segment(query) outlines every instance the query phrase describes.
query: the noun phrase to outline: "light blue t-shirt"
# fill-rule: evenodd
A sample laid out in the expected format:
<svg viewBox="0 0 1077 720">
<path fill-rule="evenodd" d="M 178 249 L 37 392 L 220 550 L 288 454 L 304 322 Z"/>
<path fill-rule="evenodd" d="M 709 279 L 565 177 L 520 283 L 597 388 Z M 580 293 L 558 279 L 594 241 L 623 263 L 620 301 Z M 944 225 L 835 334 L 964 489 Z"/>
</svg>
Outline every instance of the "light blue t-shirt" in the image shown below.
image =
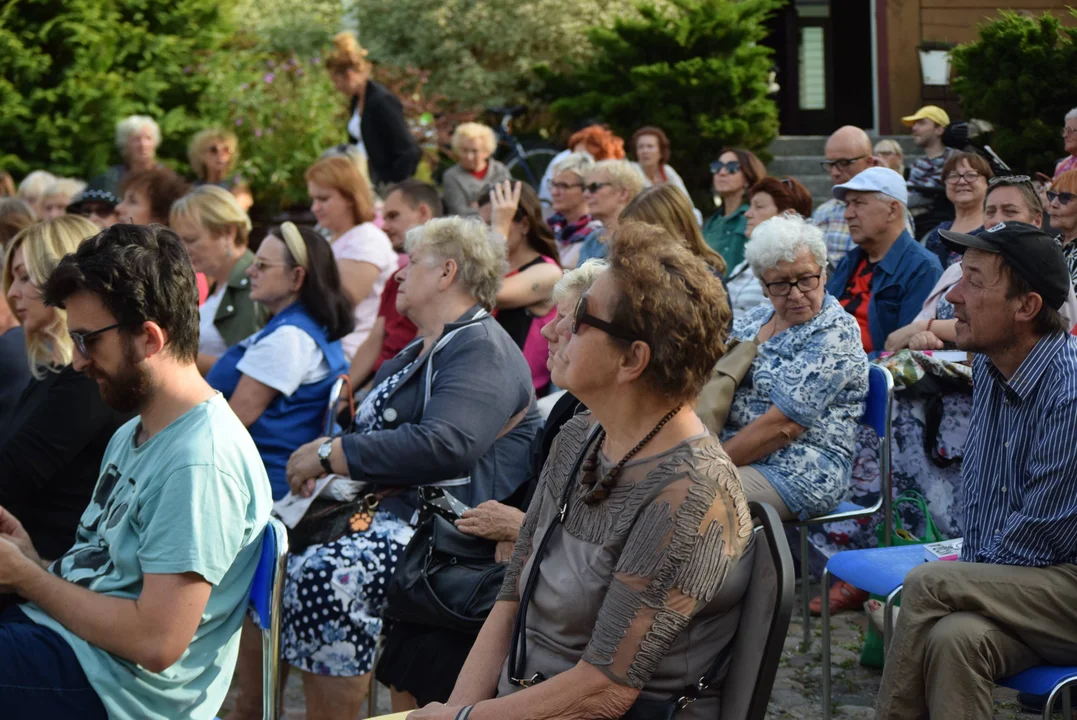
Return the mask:
<svg viewBox="0 0 1077 720">
<path fill-rule="evenodd" d="M 76 636 L 32 603 L 21 607 L 32 620 L 59 633 L 69 643 L 87 677 L 113 720 L 156 718 L 213 718 L 225 698 L 237 660 L 240 629 L 260 551 L 261 538 L 272 506 L 270 487 L 261 458 L 248 432 L 219 393 L 184 414 L 138 448 L 134 447 L 140 418 L 133 418 L 115 433 L 102 460 L 102 472 L 89 505 L 81 518 L 73 547 L 49 567 L 51 572 L 92 591 L 135 600 L 142 592 L 143 574 L 197 573 L 214 586 L 194 638 L 180 660 L 159 674 L 105 651 Z"/>
<path fill-rule="evenodd" d="M 608 254 L 608 248 L 604 240 L 606 229 L 603 227 L 598 227 L 589 234 L 582 242 L 578 258 L 577 267 L 582 266 L 588 259 L 605 259 Z"/>
</svg>

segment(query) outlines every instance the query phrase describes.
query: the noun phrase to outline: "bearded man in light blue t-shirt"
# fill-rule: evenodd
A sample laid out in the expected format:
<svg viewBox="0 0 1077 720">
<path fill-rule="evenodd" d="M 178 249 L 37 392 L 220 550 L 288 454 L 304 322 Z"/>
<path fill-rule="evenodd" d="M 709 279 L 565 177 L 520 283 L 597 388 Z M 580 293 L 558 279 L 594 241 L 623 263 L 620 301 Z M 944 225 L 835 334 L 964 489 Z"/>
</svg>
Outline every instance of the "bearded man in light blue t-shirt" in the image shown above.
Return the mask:
<svg viewBox="0 0 1077 720">
<path fill-rule="evenodd" d="M 73 366 L 96 380 L 104 401 L 114 408 L 139 414 L 116 432 L 104 456 L 99 481 L 69 551 L 46 568 L 18 520 L 0 507 L 0 588 L 28 601 L 0 614 L 0 714 L 5 718 L 212 718 L 219 709 L 230 684 L 238 653 L 239 633 L 272 502 L 266 472 L 253 441 L 221 395 L 207 385 L 196 369 L 199 323 L 196 280 L 180 238 L 162 226 L 117 225 L 84 242 L 76 253 L 63 258 L 42 289 L 46 303 L 66 309 L 75 350 Z"/>
</svg>

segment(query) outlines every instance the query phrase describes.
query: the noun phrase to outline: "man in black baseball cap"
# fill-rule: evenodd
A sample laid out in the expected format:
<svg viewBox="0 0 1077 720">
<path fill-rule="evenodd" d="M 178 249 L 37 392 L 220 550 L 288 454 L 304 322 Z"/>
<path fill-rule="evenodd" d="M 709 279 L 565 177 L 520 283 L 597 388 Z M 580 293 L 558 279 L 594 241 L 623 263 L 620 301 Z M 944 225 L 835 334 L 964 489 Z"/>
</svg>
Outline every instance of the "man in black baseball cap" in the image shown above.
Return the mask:
<svg viewBox="0 0 1077 720">
<path fill-rule="evenodd" d="M 973 360 L 974 399 L 962 468 L 964 487 L 964 534 L 960 562 L 925 563 L 908 573 L 903 585 L 902 606 L 879 691 L 876 719 L 889 720 L 992 717 L 992 682 L 1037 665 L 1077 666 L 1077 497 L 1074 492 L 1077 463 L 1077 341 L 1058 312 L 1069 295 L 1069 276 L 1058 242 L 1037 228 L 1017 221 L 996 225 L 976 236 L 940 231 L 944 241 L 963 255 L 961 280 L 945 296 L 955 307 L 957 347 L 977 353 Z"/>
</svg>

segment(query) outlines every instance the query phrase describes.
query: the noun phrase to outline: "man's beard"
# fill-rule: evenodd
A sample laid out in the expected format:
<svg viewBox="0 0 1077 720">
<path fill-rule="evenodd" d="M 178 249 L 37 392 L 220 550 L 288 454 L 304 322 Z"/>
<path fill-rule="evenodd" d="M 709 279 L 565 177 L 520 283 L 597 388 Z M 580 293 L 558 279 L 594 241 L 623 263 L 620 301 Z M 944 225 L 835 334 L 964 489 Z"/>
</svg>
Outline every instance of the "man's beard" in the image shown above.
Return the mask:
<svg viewBox="0 0 1077 720">
<path fill-rule="evenodd" d="M 92 378 L 99 381 L 99 392 L 104 402 L 113 409 L 122 413 L 134 413 L 144 408 L 152 396 L 153 390 L 149 372 L 133 359 L 133 345 L 124 344 L 124 365 L 114 375 L 107 374 L 96 367 L 87 372 Z"/>
</svg>

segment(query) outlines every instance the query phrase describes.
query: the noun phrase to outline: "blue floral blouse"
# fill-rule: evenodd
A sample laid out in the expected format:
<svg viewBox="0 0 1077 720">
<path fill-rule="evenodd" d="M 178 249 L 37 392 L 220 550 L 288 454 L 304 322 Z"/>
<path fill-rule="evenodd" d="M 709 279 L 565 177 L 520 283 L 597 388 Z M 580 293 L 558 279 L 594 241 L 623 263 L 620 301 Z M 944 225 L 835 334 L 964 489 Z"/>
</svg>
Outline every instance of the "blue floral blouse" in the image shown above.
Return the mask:
<svg viewBox="0 0 1077 720">
<path fill-rule="evenodd" d="M 848 491 L 858 428 L 868 390 L 869 363 L 864 352 L 856 319 L 845 311 L 834 297 L 827 293 L 819 314 L 809 321 L 782 331 L 760 346 L 750 371 L 735 394 L 721 440 L 727 440 L 774 406 L 790 419 L 809 429 L 791 444 L 752 464 L 776 489 L 790 511 L 805 519 L 828 512 L 841 502 Z M 775 311 L 769 303 L 756 307 L 735 320 L 732 337 L 742 340 L 753 340 Z"/>
</svg>

